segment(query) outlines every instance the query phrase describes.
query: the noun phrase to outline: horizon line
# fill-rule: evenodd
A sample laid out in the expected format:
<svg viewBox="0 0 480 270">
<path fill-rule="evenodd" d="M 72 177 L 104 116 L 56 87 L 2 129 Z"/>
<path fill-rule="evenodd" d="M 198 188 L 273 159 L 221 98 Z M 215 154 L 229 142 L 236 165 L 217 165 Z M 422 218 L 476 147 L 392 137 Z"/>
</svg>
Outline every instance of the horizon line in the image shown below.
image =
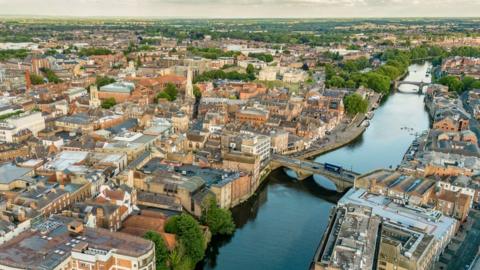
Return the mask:
<svg viewBox="0 0 480 270">
<path fill-rule="evenodd" d="M 100 19 L 133 19 L 156 20 L 172 20 L 176 19 L 183 20 L 231 20 L 235 19 L 242 20 L 249 20 L 262 19 L 267 20 L 272 19 L 299 20 L 297 19 L 314 20 L 356 19 L 428 19 L 480 19 L 480 16 L 476 17 L 472 16 L 399 16 L 361 16 L 357 17 L 349 16 L 342 17 L 337 16 L 327 17 L 312 17 L 308 16 L 304 17 L 288 17 L 284 16 L 274 17 L 201 17 L 161 16 L 138 16 L 116 15 L 89 16 L 87 15 L 44 15 L 22 14 L 0 14 L 0 19 L 6 18 L 27 19 Z"/>
</svg>

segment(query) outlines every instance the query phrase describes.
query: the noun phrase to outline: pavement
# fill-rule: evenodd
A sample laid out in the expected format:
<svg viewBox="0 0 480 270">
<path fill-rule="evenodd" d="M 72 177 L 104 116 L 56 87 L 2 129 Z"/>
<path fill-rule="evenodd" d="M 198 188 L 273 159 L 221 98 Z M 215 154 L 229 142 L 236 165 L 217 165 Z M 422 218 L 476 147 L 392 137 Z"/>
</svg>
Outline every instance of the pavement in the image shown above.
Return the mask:
<svg viewBox="0 0 480 270">
<path fill-rule="evenodd" d="M 479 248 L 480 244 L 480 211 L 476 210 L 471 210 L 467 224 L 463 224 L 459 235 L 463 234 L 463 237 L 456 236 L 448 246 L 444 253 L 440 258 L 440 260 L 436 265 L 435 269 L 444 270 L 469 270 L 471 266 L 480 250 Z M 464 241 L 460 240 L 464 238 Z"/>
<path fill-rule="evenodd" d="M 306 159 L 314 157 L 333 150 L 343 146 L 349 143 L 355 139 L 359 136 L 365 131 L 367 127 L 361 125 L 366 118 L 366 114 L 356 114 L 352 120 L 347 122 L 343 121 L 334 128 L 329 134 L 313 143 L 311 147 L 305 150 L 295 153 L 290 156 Z M 377 93 L 373 93 L 375 94 L 369 98 L 369 106 L 368 111 L 371 112 L 373 108 L 381 99 L 381 95 Z"/>
<path fill-rule="evenodd" d="M 460 98 L 463 104 L 464 108 L 471 116 L 470 121 L 469 119 L 470 126 L 470 130 L 471 130 L 476 134 L 477 138 L 480 138 L 480 123 L 473 116 L 473 111 L 472 107 L 468 104 L 467 99 L 468 101 L 468 91 L 465 91 L 465 92 L 461 94 Z"/>
</svg>

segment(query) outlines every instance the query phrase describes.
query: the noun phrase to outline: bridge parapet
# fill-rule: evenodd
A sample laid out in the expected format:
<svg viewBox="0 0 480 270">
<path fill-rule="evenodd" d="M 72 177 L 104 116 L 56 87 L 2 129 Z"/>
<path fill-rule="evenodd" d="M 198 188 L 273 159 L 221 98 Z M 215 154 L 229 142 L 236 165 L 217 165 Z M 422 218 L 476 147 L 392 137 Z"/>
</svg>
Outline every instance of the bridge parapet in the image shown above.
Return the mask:
<svg viewBox="0 0 480 270">
<path fill-rule="evenodd" d="M 298 159 L 295 158 L 277 155 L 274 155 L 271 161 L 271 168 L 276 169 L 282 167 L 290 169 L 294 171 L 297 175 L 298 180 L 303 180 L 313 175 L 320 175 L 325 177 L 334 183 L 336 187 L 338 192 L 343 192 L 344 190 L 353 186 L 355 179 L 361 174 L 348 170 L 342 169 L 338 171 L 331 171 L 325 168 L 325 164 L 321 163 Z"/>
</svg>

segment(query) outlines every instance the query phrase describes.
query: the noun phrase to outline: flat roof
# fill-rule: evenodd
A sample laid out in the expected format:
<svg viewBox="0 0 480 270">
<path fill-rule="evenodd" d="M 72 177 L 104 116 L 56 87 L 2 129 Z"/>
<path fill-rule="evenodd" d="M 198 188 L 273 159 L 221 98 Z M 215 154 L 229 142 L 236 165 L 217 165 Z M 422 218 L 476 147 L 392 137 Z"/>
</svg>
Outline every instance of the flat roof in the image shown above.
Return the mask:
<svg viewBox="0 0 480 270">
<path fill-rule="evenodd" d="M 390 222 L 407 227 L 413 227 L 432 235 L 437 239 L 441 239 L 444 235 L 448 234 L 452 227 L 454 228 L 457 222 L 455 219 L 445 216 L 438 211 L 416 207 L 406 207 L 395 203 L 390 199 L 384 196 L 372 194 L 363 189 L 358 189 L 352 188 L 338 201 L 338 205 L 355 204 L 366 206 L 372 208 L 372 213 L 390 221 Z"/>
<path fill-rule="evenodd" d="M 21 179 L 27 181 L 25 180 L 29 179 L 24 176 L 28 174 L 34 169 L 30 168 L 27 168 L 19 167 L 11 163 L 5 163 L 1 165 L 0 166 L 0 184 L 8 184 L 16 180 Z"/>
<path fill-rule="evenodd" d="M 76 163 L 80 162 L 86 159 L 89 153 L 90 152 L 82 151 L 63 151 L 56 156 L 55 159 L 45 164 L 45 168 L 47 169 L 51 169 L 59 171 L 62 171 L 68 168 Z"/>
<path fill-rule="evenodd" d="M 73 253 L 76 246 L 84 246 L 98 250 L 131 256 L 138 257 L 147 253 L 153 248 L 153 243 L 147 240 L 129 235 L 124 233 L 113 232 L 103 229 L 95 229 L 84 227 L 84 231 L 75 236 L 68 231 L 67 226 L 70 222 L 74 222 L 76 219 L 56 215 L 36 225 L 30 230 L 25 231 L 9 241 L 0 246 L 0 265 L 24 269 L 53 269 L 66 260 Z"/>
</svg>

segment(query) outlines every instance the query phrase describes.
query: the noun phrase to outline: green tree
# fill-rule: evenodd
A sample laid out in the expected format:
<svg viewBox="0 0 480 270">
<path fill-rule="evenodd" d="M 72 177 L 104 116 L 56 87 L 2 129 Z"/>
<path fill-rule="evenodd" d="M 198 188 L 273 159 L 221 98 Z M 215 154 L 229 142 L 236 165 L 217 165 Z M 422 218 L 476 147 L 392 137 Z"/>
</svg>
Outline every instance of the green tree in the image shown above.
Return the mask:
<svg viewBox="0 0 480 270">
<path fill-rule="evenodd" d="M 181 245 L 183 245 L 185 251 L 185 255 L 190 259 L 193 265 L 194 265 L 204 257 L 206 247 L 205 244 L 205 240 L 202 231 L 198 222 L 191 216 L 187 214 L 182 214 L 173 217 L 169 219 L 165 225 L 165 232 L 176 234 L 179 240 Z"/>
<path fill-rule="evenodd" d="M 392 81 L 401 75 L 401 72 L 397 67 L 389 65 L 384 65 L 378 69 L 377 72 L 383 75 L 388 76 Z"/>
<path fill-rule="evenodd" d="M 344 97 L 344 105 L 346 110 L 348 114 L 353 115 L 359 113 L 366 113 L 368 109 L 368 101 L 362 98 L 359 94 L 355 93 L 348 95 Z"/>
<path fill-rule="evenodd" d="M 101 106 L 101 107 L 105 109 L 109 109 L 114 106 L 116 105 L 116 101 L 115 98 L 111 97 L 111 98 L 106 99 L 102 101 Z"/>
<path fill-rule="evenodd" d="M 16 50 L 10 49 L 6 50 L 0 50 L 0 61 L 8 60 L 9 59 L 16 58 L 23 59 L 28 56 L 29 52 L 27 50 L 23 49 Z"/>
<path fill-rule="evenodd" d="M 442 77 L 439 81 L 440 84 L 448 86 L 449 90 L 449 91 L 453 91 L 459 93 L 461 93 L 462 92 L 464 87 L 462 81 L 456 77 L 454 76 L 444 76 L 446 77 Z"/>
<path fill-rule="evenodd" d="M 335 75 L 331 78 L 331 79 L 327 81 L 327 85 L 330 87 L 339 88 L 341 88 L 345 86 L 345 81 L 342 77 Z"/>
<path fill-rule="evenodd" d="M 170 100 L 170 96 L 165 92 L 161 91 L 163 92 L 159 92 L 156 97 L 155 100 L 155 102 L 158 102 L 159 99 L 163 99 Z"/>
<path fill-rule="evenodd" d="M 349 80 L 345 82 L 345 87 L 348 88 L 352 89 L 357 87 L 356 83 L 354 82 L 356 81 L 350 80 Z"/>
<path fill-rule="evenodd" d="M 37 85 L 45 83 L 44 82 L 44 81 L 43 77 L 35 74 L 30 74 L 30 80 L 33 85 Z"/>
<path fill-rule="evenodd" d="M 213 235 L 231 235 L 235 230 L 235 225 L 231 213 L 228 209 L 223 209 L 218 207 L 215 198 L 211 195 L 205 202 L 203 206 L 203 211 L 202 215 L 201 220 L 204 224 L 208 226 Z"/>
<path fill-rule="evenodd" d="M 476 80 L 473 84 L 472 82 L 471 89 L 480 89 L 480 80 Z"/>
<path fill-rule="evenodd" d="M 156 269 L 167 269 L 167 260 L 169 257 L 169 253 L 163 238 L 162 239 L 161 235 L 154 231 L 149 231 L 142 237 L 149 240 L 150 240 L 154 243 L 155 247 L 155 249 Z"/>
<path fill-rule="evenodd" d="M 135 63 L 137 68 L 142 66 L 142 62 L 140 58 L 140 56 L 138 56 Z"/>
<path fill-rule="evenodd" d="M 115 79 L 111 78 L 107 76 L 97 76 L 96 79 L 96 84 L 98 87 L 99 88 L 101 87 L 115 82 Z"/>
<path fill-rule="evenodd" d="M 274 60 L 272 55 L 271 54 L 263 53 L 251 53 L 247 56 L 254 58 L 255 58 L 268 63 L 272 62 Z"/>
<path fill-rule="evenodd" d="M 247 69 L 246 67 L 246 72 L 248 76 L 248 79 L 251 80 L 255 80 L 256 76 L 255 75 L 255 69 L 253 65 L 252 64 L 248 64 Z"/>
<path fill-rule="evenodd" d="M 163 91 L 167 94 L 169 98 L 168 99 L 169 101 L 173 101 L 176 100 L 178 94 L 178 90 L 176 86 L 174 84 L 170 83 L 168 83 L 164 89 Z"/>
<path fill-rule="evenodd" d="M 195 85 L 193 87 L 193 92 L 194 96 L 198 99 L 201 98 L 202 94 L 202 93 L 199 87 Z"/>
<path fill-rule="evenodd" d="M 83 57 L 83 56 L 102 55 L 109 55 L 114 53 L 108 49 L 104 48 L 97 48 L 93 47 L 91 48 L 82 48 L 79 53 L 79 56 Z"/>
<path fill-rule="evenodd" d="M 375 72 L 370 72 L 366 74 L 367 78 L 367 84 L 369 88 L 377 92 L 385 94 L 388 94 L 390 89 L 390 84 L 391 82 L 389 77 L 380 74 Z"/>
<path fill-rule="evenodd" d="M 51 69 L 47 68 L 41 68 L 40 71 L 44 74 L 48 81 L 49 82 L 57 84 L 57 83 L 61 83 L 62 81 Z"/>
<path fill-rule="evenodd" d="M 474 89 L 476 88 L 474 87 L 477 82 L 480 82 L 480 81 L 475 79 L 475 78 L 468 76 L 464 76 L 462 80 L 463 87 L 463 91 L 468 91 Z"/>
</svg>

